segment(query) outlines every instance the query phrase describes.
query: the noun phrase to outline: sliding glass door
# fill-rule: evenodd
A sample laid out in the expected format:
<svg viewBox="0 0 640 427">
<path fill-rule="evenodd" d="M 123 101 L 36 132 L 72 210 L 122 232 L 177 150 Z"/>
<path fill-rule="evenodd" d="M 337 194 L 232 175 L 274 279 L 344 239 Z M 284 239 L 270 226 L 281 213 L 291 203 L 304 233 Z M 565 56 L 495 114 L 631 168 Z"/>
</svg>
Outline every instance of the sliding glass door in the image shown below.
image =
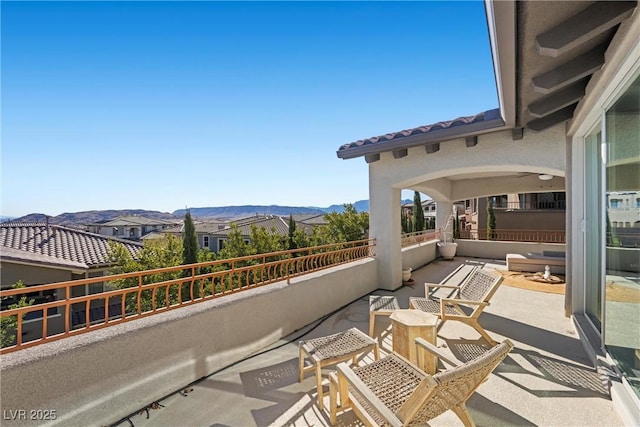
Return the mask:
<svg viewBox="0 0 640 427">
<path fill-rule="evenodd" d="M 609 353 L 614 359 L 618 367 L 640 397 L 640 76 L 622 95 L 606 113 L 605 128 L 605 145 L 606 149 L 604 201 L 606 211 L 605 246 L 605 297 L 604 342 Z"/>
</svg>

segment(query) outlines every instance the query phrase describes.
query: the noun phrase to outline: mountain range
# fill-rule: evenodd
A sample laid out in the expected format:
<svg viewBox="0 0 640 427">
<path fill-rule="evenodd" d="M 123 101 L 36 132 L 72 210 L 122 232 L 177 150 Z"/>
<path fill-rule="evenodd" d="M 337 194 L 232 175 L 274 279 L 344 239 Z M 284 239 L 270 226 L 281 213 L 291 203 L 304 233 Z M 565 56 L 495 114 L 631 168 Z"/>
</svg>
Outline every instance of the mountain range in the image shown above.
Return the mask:
<svg viewBox="0 0 640 427">
<path fill-rule="evenodd" d="M 208 220 L 227 221 L 258 214 L 286 216 L 293 214 L 323 214 L 335 212 L 340 213 L 344 211 L 344 204 L 336 204 L 326 207 L 309 207 L 266 205 L 253 205 L 210 207 L 189 208 L 192 218 L 200 220 Z M 55 216 L 50 216 L 40 213 L 33 213 L 17 218 L 9 218 L 13 222 L 47 222 L 54 224 L 73 226 L 81 226 L 113 219 L 119 216 L 130 215 L 136 215 L 154 219 L 173 220 L 182 220 L 187 209 L 180 209 L 171 213 L 138 209 L 126 209 L 124 210 L 96 210 L 62 214 Z M 369 208 L 369 200 L 360 200 L 352 204 L 358 212 L 367 212 Z M 402 203 L 411 203 L 413 200 L 403 200 Z M 7 217 L 3 217 L 3 221 L 7 221 Z"/>
</svg>

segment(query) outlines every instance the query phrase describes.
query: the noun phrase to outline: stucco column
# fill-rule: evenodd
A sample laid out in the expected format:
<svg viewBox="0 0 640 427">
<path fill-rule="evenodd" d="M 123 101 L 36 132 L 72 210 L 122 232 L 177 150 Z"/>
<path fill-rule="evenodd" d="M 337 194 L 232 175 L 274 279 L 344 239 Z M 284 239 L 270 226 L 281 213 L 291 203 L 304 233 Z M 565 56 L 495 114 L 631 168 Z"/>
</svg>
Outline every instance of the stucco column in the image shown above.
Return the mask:
<svg viewBox="0 0 640 427">
<path fill-rule="evenodd" d="M 448 220 L 452 214 L 453 202 L 446 200 L 436 200 L 436 231 L 446 226 Z"/>
<path fill-rule="evenodd" d="M 401 191 L 384 185 L 377 185 L 370 179 L 369 191 L 370 209 L 370 237 L 376 239 L 376 246 L 375 250 L 377 262 L 378 276 L 378 288 L 393 290 L 402 286 L 402 265 L 400 207 Z"/>
</svg>

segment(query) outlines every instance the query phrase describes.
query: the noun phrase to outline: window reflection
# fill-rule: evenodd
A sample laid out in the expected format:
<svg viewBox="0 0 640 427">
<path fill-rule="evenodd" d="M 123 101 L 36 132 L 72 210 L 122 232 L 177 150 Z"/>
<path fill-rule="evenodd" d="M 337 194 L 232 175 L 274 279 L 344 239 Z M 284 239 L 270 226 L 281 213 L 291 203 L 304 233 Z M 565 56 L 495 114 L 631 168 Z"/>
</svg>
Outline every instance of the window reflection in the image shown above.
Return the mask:
<svg viewBox="0 0 640 427">
<path fill-rule="evenodd" d="M 606 114 L 606 166 L 605 189 L 606 224 L 605 327 L 604 339 L 609 352 L 614 358 L 619 368 L 640 397 L 640 208 L 637 202 L 640 197 L 640 79 L 639 77 Z"/>
</svg>

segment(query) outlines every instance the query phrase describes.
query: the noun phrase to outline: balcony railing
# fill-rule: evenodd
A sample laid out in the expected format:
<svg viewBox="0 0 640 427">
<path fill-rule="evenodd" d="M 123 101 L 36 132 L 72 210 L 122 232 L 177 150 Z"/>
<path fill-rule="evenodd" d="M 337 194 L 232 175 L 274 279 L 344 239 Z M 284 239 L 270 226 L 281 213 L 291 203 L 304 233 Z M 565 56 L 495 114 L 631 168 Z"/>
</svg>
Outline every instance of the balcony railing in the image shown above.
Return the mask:
<svg viewBox="0 0 640 427">
<path fill-rule="evenodd" d="M 420 243 L 436 239 L 437 237 L 437 230 L 423 230 L 423 231 L 408 233 L 403 233 L 401 237 L 401 247 L 406 247 Z"/>
<path fill-rule="evenodd" d="M 375 239 L 356 241 L 245 257 L 121 274 L 1 291 L 0 298 L 19 298 L 22 294 L 54 290 L 58 300 L 25 307 L 4 310 L 0 312 L 1 319 L 14 318 L 15 330 L 2 330 L 3 334 L 15 334 L 14 344 L 0 349 L 0 353 L 6 353 L 151 315 L 244 291 L 279 281 L 309 273 L 374 255 Z M 26 318 L 36 318 L 42 322 L 40 338 L 23 341 L 24 323 L 33 321 Z M 77 291 L 96 283 L 103 283 L 104 287 L 111 290 L 89 295 L 71 296 Z M 54 322 L 60 323 L 52 328 Z"/>
<path fill-rule="evenodd" d="M 460 239 L 483 240 L 512 241 L 544 243 L 565 243 L 566 238 L 564 230 L 496 230 L 489 233 L 487 230 L 460 230 Z"/>
<path fill-rule="evenodd" d="M 518 202 L 504 202 L 500 201 L 493 204 L 493 209 L 498 210 L 566 210 L 566 200 L 556 200 L 554 201 L 540 201 Z"/>
</svg>

